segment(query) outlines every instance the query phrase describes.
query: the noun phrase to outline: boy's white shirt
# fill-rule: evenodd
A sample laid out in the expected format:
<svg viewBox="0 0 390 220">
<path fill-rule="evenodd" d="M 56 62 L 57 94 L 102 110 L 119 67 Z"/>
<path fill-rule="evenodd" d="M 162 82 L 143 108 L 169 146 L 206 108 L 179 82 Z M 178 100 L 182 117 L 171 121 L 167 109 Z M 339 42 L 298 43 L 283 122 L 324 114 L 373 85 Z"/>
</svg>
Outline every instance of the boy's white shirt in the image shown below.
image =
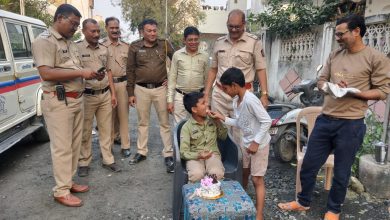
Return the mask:
<svg viewBox="0 0 390 220">
<path fill-rule="evenodd" d="M 238 105 L 237 105 L 239 97 L 237 95 L 233 100 L 234 118 L 225 117 L 225 123 L 226 125 L 238 127 L 242 132 L 243 136 L 244 147 L 249 147 L 252 141 L 254 141 L 259 144 L 259 149 L 263 148 L 270 143 L 271 137 L 269 133 L 269 129 L 271 125 L 272 121 L 270 117 L 258 98 L 250 91 L 246 91 L 243 98 L 242 102 Z"/>
</svg>

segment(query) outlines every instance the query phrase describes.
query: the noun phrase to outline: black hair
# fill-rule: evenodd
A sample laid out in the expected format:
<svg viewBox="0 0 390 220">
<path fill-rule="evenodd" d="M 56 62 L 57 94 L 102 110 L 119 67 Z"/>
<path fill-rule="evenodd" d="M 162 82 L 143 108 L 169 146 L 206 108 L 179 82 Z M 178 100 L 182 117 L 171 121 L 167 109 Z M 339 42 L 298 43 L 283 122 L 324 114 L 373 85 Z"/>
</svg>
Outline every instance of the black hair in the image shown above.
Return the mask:
<svg viewBox="0 0 390 220">
<path fill-rule="evenodd" d="M 76 16 L 81 18 L 82 17 L 79 11 L 73 6 L 69 4 L 61 4 L 57 9 L 55 12 L 54 17 L 54 22 L 56 22 L 58 18 L 58 16 L 62 15 L 67 17 L 72 15 L 72 14 Z"/>
<path fill-rule="evenodd" d="M 239 69 L 235 67 L 230 67 L 232 68 L 227 69 L 222 75 L 220 79 L 221 84 L 230 86 L 234 83 L 238 84 L 240 87 L 244 87 L 245 85 L 245 80 L 243 72 Z"/>
<path fill-rule="evenodd" d="M 230 17 L 230 16 L 234 14 L 235 15 L 240 15 L 242 19 L 242 23 L 246 23 L 246 18 L 245 14 L 242 10 L 238 9 L 233 9 L 235 10 L 230 11 L 228 15 L 228 20 Z"/>
<path fill-rule="evenodd" d="M 82 29 L 85 29 L 87 23 L 97 24 L 98 23 L 95 19 L 89 18 L 85 19 L 82 23 Z"/>
<path fill-rule="evenodd" d="M 157 20 L 151 19 L 144 19 L 139 25 L 139 27 L 138 25 L 139 30 L 143 30 L 145 25 L 149 24 L 150 25 L 154 25 L 158 26 L 157 22 L 155 21 Z"/>
<path fill-rule="evenodd" d="M 364 18 L 362 16 L 354 14 L 352 14 L 345 17 L 338 19 L 336 23 L 336 26 L 341 24 L 343 23 L 347 23 L 349 31 L 351 31 L 357 28 L 361 29 L 360 30 L 360 36 L 362 37 L 365 35 L 366 31 L 366 27 Z"/>
<path fill-rule="evenodd" d="M 200 33 L 199 31 L 196 27 L 192 26 L 189 26 L 185 28 L 184 33 L 184 37 L 185 39 L 189 36 L 187 35 L 198 35 L 199 37 Z"/>
<path fill-rule="evenodd" d="M 119 19 L 115 17 L 107 17 L 105 20 L 105 26 L 109 26 L 108 25 L 109 22 L 114 20 L 118 22 L 118 25 L 120 23 Z"/>
<path fill-rule="evenodd" d="M 190 92 L 192 93 L 185 94 L 183 98 L 183 103 L 185 108 L 188 112 L 192 114 L 192 107 L 194 107 L 196 106 L 200 99 L 204 97 L 204 94 L 200 92 Z"/>
</svg>

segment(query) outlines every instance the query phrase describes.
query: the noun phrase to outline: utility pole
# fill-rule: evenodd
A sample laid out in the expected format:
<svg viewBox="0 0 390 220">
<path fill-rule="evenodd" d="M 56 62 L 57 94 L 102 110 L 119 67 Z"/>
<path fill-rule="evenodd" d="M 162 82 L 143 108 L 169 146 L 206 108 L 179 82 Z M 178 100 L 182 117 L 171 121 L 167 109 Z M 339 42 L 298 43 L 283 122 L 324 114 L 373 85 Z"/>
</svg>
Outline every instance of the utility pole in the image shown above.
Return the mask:
<svg viewBox="0 0 390 220">
<path fill-rule="evenodd" d="M 20 13 L 21 15 L 25 15 L 25 11 L 24 0 L 20 0 Z"/>
</svg>

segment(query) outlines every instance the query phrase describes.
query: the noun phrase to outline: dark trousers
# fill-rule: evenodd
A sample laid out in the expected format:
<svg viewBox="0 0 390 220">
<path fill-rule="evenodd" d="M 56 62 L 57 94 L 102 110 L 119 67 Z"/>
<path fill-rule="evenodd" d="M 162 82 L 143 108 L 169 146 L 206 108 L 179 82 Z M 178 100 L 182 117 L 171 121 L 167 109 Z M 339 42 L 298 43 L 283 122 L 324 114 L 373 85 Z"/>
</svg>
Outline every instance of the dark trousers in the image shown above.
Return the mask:
<svg viewBox="0 0 390 220">
<path fill-rule="evenodd" d="M 309 139 L 307 151 L 304 157 L 300 175 L 302 190 L 298 195 L 298 202 L 304 206 L 310 206 L 311 199 L 313 190 L 315 186 L 316 177 L 319 170 L 326 161 L 329 155 L 334 151 L 334 174 L 331 189 L 328 196 L 327 209 L 335 214 L 340 213 L 341 209 L 340 210 L 341 205 L 344 201 L 351 172 L 351 167 L 354 162 L 356 154 L 362 143 L 366 130 L 366 126 L 363 119 L 350 120 L 333 118 L 325 115 L 320 115 L 317 119 L 314 127 Z"/>
</svg>

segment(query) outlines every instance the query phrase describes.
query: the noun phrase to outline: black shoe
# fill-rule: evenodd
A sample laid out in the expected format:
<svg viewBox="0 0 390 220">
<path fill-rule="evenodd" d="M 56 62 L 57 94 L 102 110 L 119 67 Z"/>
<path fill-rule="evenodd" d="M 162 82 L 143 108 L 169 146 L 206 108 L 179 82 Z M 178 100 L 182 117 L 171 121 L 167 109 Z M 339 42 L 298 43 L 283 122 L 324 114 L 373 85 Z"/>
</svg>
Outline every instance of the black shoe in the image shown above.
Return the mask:
<svg viewBox="0 0 390 220">
<path fill-rule="evenodd" d="M 107 164 L 102 164 L 102 167 L 112 172 L 117 173 L 117 172 L 121 172 L 121 170 L 118 165 L 117 166 L 114 162 L 113 164 L 105 165 Z"/>
<path fill-rule="evenodd" d="M 146 159 L 146 156 L 142 155 L 138 153 L 137 152 L 133 159 L 132 158 L 129 162 L 130 165 L 133 165 L 139 163 L 141 161 Z"/>
<path fill-rule="evenodd" d="M 78 176 L 80 177 L 84 177 L 89 175 L 89 167 L 87 166 L 80 166 L 78 169 Z"/>
<path fill-rule="evenodd" d="M 131 154 L 130 149 L 122 149 L 121 152 L 122 156 L 126 158 L 130 156 Z"/>
<path fill-rule="evenodd" d="M 121 145 L 121 141 L 120 137 L 114 139 L 114 144 Z"/>
<path fill-rule="evenodd" d="M 175 164 L 174 161 L 173 157 L 165 157 L 165 162 L 166 168 L 168 173 L 173 173 L 174 171 Z"/>
</svg>

